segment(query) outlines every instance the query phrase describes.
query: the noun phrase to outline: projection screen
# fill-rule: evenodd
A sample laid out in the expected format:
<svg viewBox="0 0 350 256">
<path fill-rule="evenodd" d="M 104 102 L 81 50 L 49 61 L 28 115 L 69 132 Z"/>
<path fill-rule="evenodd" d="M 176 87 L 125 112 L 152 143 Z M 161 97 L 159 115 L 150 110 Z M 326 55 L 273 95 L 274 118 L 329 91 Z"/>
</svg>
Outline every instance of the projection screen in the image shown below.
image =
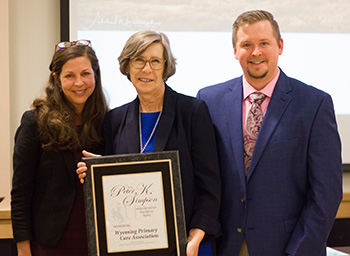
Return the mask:
<svg viewBox="0 0 350 256">
<path fill-rule="evenodd" d="M 243 74 L 238 62 L 234 57 L 231 36 L 232 23 L 238 15 L 244 11 L 255 9 L 264 9 L 272 12 L 279 23 L 285 47 L 279 61 L 280 68 L 288 75 L 327 92 L 333 99 L 343 146 L 343 161 L 347 170 L 350 162 L 350 136 L 348 132 L 350 125 L 350 108 L 347 104 L 350 87 L 349 65 L 347 62 L 350 58 L 350 20 L 348 16 L 350 12 L 350 1 L 346 0 L 330 1 L 304 0 L 282 0 L 278 1 L 266 0 L 253 1 L 237 0 L 182 0 L 178 1 L 162 0 L 141 1 L 137 0 L 62 0 L 62 17 L 66 17 L 62 27 L 62 35 L 64 40 L 90 39 L 100 61 L 103 84 L 111 109 L 133 100 L 136 96 L 136 92 L 131 83 L 120 73 L 117 59 L 127 39 L 136 31 L 150 29 L 163 32 L 169 37 L 172 50 L 177 60 L 177 73 L 167 81 L 168 85 L 178 92 L 194 96 L 200 88 L 230 79 Z M 70 38 L 64 38 L 66 34 Z"/>
</svg>

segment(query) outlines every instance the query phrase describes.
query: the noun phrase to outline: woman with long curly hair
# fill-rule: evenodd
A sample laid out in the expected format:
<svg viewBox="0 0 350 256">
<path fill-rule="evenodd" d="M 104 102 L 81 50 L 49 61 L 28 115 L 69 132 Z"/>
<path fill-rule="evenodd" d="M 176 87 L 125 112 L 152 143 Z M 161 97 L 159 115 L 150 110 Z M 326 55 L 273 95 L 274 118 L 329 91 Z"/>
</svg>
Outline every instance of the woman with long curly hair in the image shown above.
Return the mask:
<svg viewBox="0 0 350 256">
<path fill-rule="evenodd" d="M 32 109 L 23 114 L 20 125 L 16 132 L 13 160 L 14 168 L 11 208 L 13 232 L 19 255 L 87 255 L 87 246 L 83 191 L 75 172 L 76 163 L 80 161 L 82 149 L 88 148 L 103 153 L 104 146 L 103 137 L 103 122 L 107 107 L 101 83 L 99 62 L 89 40 L 80 40 L 78 41 L 58 43 L 50 67 L 50 77 L 45 89 L 46 95 L 33 101 Z"/>
</svg>

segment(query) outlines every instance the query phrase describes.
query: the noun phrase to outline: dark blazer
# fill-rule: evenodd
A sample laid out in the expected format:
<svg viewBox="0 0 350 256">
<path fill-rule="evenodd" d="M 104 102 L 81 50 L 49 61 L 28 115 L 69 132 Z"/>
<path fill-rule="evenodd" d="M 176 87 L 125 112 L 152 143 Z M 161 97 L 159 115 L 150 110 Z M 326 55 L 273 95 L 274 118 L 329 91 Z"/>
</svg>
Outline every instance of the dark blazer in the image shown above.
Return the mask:
<svg viewBox="0 0 350 256">
<path fill-rule="evenodd" d="M 13 183 L 11 194 L 11 209 L 13 232 L 14 238 L 16 242 L 27 240 L 34 240 L 45 245 L 54 245 L 58 243 L 65 229 L 75 198 L 75 183 L 74 179 L 77 179 L 76 170 L 76 165 L 73 152 L 67 151 L 41 150 L 41 141 L 37 133 L 37 123 L 34 111 L 28 111 L 23 114 L 20 125 L 16 132 L 13 159 L 14 168 Z"/>
<path fill-rule="evenodd" d="M 223 233 L 217 242 L 218 256 L 238 255 L 244 235 L 245 236 L 250 256 L 281 256 L 287 254 L 295 256 L 316 256 L 325 255 L 326 241 L 334 220 L 342 195 L 342 172 L 341 147 L 331 97 L 326 93 L 288 77 L 281 71 L 280 75 L 270 101 L 259 132 L 247 177 L 244 174 L 242 115 L 242 104 L 243 86 L 241 77 L 200 90 L 197 96 L 207 103 L 215 127 L 222 180 L 222 202 L 220 212 L 220 217 Z"/>
<path fill-rule="evenodd" d="M 185 213 L 187 230 L 194 228 L 200 228 L 205 231 L 207 235 L 216 236 L 219 232 L 218 216 L 220 197 L 220 178 L 214 131 L 208 110 L 204 102 L 195 98 L 179 94 L 166 86 L 162 113 L 156 135 L 154 148 L 154 152 L 175 150 L 179 150 L 179 154 L 181 171 Z M 114 109 L 107 113 L 105 125 L 106 154 L 115 154 L 140 153 L 139 118 L 139 101 L 137 97 L 135 100 L 130 103 Z"/>
</svg>

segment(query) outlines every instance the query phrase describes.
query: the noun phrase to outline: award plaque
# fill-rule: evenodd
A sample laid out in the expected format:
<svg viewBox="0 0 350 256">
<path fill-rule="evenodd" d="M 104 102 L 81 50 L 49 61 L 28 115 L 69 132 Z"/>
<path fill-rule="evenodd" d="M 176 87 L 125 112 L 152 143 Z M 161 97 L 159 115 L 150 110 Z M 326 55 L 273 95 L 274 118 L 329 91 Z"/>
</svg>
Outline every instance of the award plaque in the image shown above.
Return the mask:
<svg viewBox="0 0 350 256">
<path fill-rule="evenodd" d="M 178 155 L 178 151 L 164 151 L 166 152 L 117 155 L 98 157 L 87 157 L 83 159 L 88 168 L 84 184 L 85 210 L 86 214 L 89 254 L 91 256 L 106 256 L 113 255 L 144 256 L 148 255 L 157 256 L 186 256 L 186 234 L 180 170 Z"/>
</svg>

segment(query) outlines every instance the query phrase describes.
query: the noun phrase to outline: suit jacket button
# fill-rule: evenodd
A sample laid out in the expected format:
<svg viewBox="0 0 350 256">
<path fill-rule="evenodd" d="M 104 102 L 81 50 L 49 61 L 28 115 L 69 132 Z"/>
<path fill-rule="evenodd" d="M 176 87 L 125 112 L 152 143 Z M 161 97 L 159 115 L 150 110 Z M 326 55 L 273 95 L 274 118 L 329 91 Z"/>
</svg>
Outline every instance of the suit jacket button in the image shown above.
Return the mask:
<svg viewBox="0 0 350 256">
<path fill-rule="evenodd" d="M 245 199 L 243 198 L 242 197 L 240 201 L 242 202 L 240 203 L 245 203 Z"/>
<path fill-rule="evenodd" d="M 242 232 L 242 228 L 237 228 L 237 230 L 240 234 Z"/>
</svg>

